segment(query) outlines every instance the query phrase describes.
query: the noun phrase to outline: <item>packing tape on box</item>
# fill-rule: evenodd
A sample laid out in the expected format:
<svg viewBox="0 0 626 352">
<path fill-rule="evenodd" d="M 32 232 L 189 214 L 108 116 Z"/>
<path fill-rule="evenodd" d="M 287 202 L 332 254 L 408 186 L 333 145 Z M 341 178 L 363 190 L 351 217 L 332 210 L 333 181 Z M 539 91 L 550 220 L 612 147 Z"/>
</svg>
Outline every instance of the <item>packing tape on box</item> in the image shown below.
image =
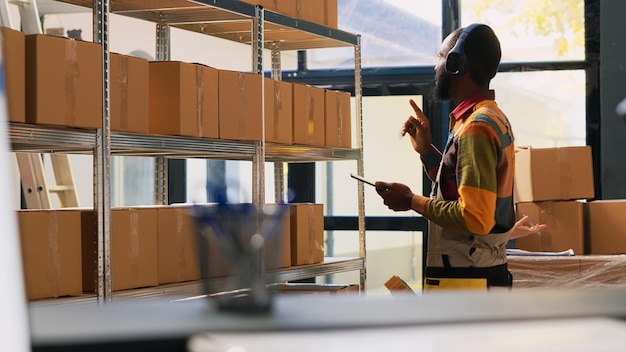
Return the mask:
<svg viewBox="0 0 626 352">
<path fill-rule="evenodd" d="M 280 81 L 272 81 L 274 85 L 274 98 L 273 121 L 273 138 L 277 140 L 279 139 L 279 127 L 280 121 L 279 119 L 282 108 L 281 90 Z"/>
<path fill-rule="evenodd" d="M 314 134 L 315 123 L 314 119 L 315 113 L 315 101 L 312 90 L 313 90 L 313 87 L 307 85 L 307 100 L 309 103 L 308 115 L 307 136 L 307 141 L 309 144 L 313 144 L 314 140 L 313 138 Z"/>
<path fill-rule="evenodd" d="M 117 80 L 119 84 L 120 92 L 120 126 L 122 130 L 128 130 L 129 119 L 128 112 L 129 108 L 128 93 L 128 70 L 129 58 L 122 55 L 115 55 L 118 59 L 118 66 L 119 68 L 117 76 Z"/>
<path fill-rule="evenodd" d="M 317 237 L 318 231 L 323 231 L 323 229 L 319 229 L 317 225 L 316 213 L 315 211 L 317 204 L 308 204 L 308 216 L 309 222 L 308 241 L 309 239 L 308 247 L 307 264 L 312 264 L 316 262 L 316 257 L 315 253 L 319 250 L 324 251 L 323 243 L 317 242 Z"/>
<path fill-rule="evenodd" d="M 561 230 L 556 225 L 557 218 L 555 218 L 553 214 L 554 210 L 552 203 L 547 203 L 551 205 L 545 207 L 541 207 L 541 210 L 539 212 L 539 223 L 547 224 L 551 224 L 556 228 L 549 228 L 539 234 L 540 250 L 541 251 L 553 251 L 552 241 L 552 237 L 549 232 L 553 231 L 556 233 Z"/>
<path fill-rule="evenodd" d="M 329 25 L 330 21 L 329 16 L 329 5 L 327 0 L 324 0 L 323 3 L 323 10 L 324 20 L 323 18 L 324 23 L 322 24 L 326 25 Z"/>
<path fill-rule="evenodd" d="M 176 257 L 177 271 L 176 269 L 177 276 L 176 278 L 178 282 L 184 281 L 183 269 L 185 266 L 184 243 L 183 239 L 184 231 L 184 208 L 175 208 L 176 231 L 174 235 L 176 236 Z"/>
<path fill-rule="evenodd" d="M 336 105 L 337 111 L 337 125 L 338 123 L 337 130 L 338 128 L 337 135 L 338 133 L 337 141 L 339 146 L 343 146 L 343 118 L 344 120 L 343 111 L 343 100 L 339 93 L 335 92 L 334 94 L 336 95 L 337 99 Z"/>
<path fill-rule="evenodd" d="M 307 258 L 306 263 L 309 264 L 313 263 L 314 253 L 316 245 L 315 237 L 316 229 L 315 213 L 313 204 L 309 204 L 307 208 L 308 208 L 309 229 L 308 234 L 308 245 Z"/>
<path fill-rule="evenodd" d="M 197 108 L 196 110 L 197 136 L 200 137 L 203 135 L 203 119 L 204 111 L 203 113 L 204 99 L 204 68 L 200 65 L 196 65 L 196 98 Z"/>
<path fill-rule="evenodd" d="M 568 156 L 568 149 L 556 148 L 558 163 L 560 180 L 559 185 L 560 188 L 559 193 L 561 195 L 566 199 L 568 199 L 570 195 L 570 189 L 572 185 L 572 176 L 570 170 L 569 163 L 573 162 Z"/>
<path fill-rule="evenodd" d="M 245 84 L 246 80 L 245 79 L 245 74 L 239 71 L 238 76 L 239 98 L 239 130 L 241 136 L 246 136 L 246 105 Z"/>
<path fill-rule="evenodd" d="M 58 220 L 56 211 L 50 211 L 48 218 L 48 239 L 47 237 L 48 248 L 47 252 L 48 256 L 47 260 L 48 264 L 48 277 L 50 281 L 50 288 L 53 296 L 58 296 L 59 292 L 59 279 L 61 274 L 59 250 L 59 241 Z"/>
<path fill-rule="evenodd" d="M 65 84 L 66 110 L 65 121 L 67 125 L 71 126 L 75 125 L 76 119 L 75 112 L 76 102 L 76 78 L 80 75 L 78 63 L 77 42 L 73 39 L 67 39 L 65 47 L 65 66 L 66 71 L 65 76 Z"/>
<path fill-rule="evenodd" d="M 139 282 L 139 238 L 139 211 L 136 209 L 129 209 L 130 223 L 130 231 L 129 235 L 130 245 L 129 261 L 130 269 L 130 281 L 131 287 L 135 287 Z"/>
<path fill-rule="evenodd" d="M 295 12 L 296 10 L 295 17 L 298 18 L 302 19 L 302 0 L 294 0 L 295 2 L 296 7 Z"/>
</svg>

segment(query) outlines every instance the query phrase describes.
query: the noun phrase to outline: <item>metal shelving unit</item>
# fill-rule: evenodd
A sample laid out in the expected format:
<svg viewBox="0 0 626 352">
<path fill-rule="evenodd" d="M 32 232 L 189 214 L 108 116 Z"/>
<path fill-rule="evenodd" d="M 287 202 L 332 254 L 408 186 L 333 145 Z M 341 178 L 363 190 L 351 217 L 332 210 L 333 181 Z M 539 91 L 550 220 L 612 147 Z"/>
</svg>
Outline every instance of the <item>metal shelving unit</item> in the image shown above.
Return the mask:
<svg viewBox="0 0 626 352">
<path fill-rule="evenodd" d="M 93 12 L 95 41 L 102 44 L 103 66 L 103 128 L 96 131 L 12 123 L 9 127 L 10 142 L 14 151 L 30 151 L 56 153 L 92 153 L 94 157 L 94 205 L 98 219 L 98 278 L 97 293 L 98 301 L 111 301 L 110 184 L 110 155 L 155 156 L 157 168 L 157 203 L 167 204 L 165 185 L 167 179 L 165 161 L 167 157 L 186 158 L 214 158 L 234 160 L 251 160 L 253 164 L 253 197 L 256 204 L 265 204 L 265 161 L 274 162 L 276 170 L 276 200 L 284 199 L 283 162 L 354 160 L 358 163 L 356 173 L 363 174 L 362 136 L 360 36 L 265 10 L 261 7 L 234 0 L 157 0 L 150 2 L 139 2 L 120 0 L 58 0 L 61 2 L 91 8 Z M 156 56 L 158 60 L 167 60 L 169 50 L 169 27 L 178 28 L 251 45 L 253 61 L 252 73 L 263 74 L 263 48 L 272 50 L 272 78 L 280 79 L 280 51 L 338 47 L 353 47 L 355 55 L 355 80 L 357 148 L 329 148 L 267 143 L 263 140 L 254 142 L 244 142 L 210 139 L 116 133 L 110 131 L 109 116 L 109 75 L 108 18 L 110 12 L 156 23 Z M 359 258 L 325 258 L 325 263 L 280 269 L 278 273 L 279 280 L 294 280 L 347 271 L 360 270 L 360 284 L 363 291 L 366 284 L 365 255 L 364 189 L 358 182 Z M 144 5 L 150 4 L 158 8 L 140 7 L 137 3 Z"/>
</svg>

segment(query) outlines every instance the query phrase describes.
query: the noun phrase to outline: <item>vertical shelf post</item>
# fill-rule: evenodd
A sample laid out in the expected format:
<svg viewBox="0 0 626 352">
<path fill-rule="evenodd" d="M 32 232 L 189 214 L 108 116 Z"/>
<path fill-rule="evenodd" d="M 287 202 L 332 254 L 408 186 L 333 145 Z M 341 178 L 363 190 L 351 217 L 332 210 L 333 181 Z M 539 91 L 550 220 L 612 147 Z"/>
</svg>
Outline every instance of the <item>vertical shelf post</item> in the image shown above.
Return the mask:
<svg viewBox="0 0 626 352">
<path fill-rule="evenodd" d="M 360 151 L 361 155 L 357 160 L 357 171 L 359 175 L 364 175 L 363 148 L 363 134 L 362 111 L 362 90 L 361 67 L 361 36 L 357 34 L 357 43 L 354 47 L 355 73 L 355 108 L 356 112 L 357 140 L 357 147 Z M 358 217 L 359 239 L 359 255 L 363 260 L 363 267 L 360 271 L 360 289 L 364 293 L 367 275 L 366 268 L 366 245 L 365 222 L 364 187 L 363 182 L 357 182 L 358 192 Z"/>
<path fill-rule="evenodd" d="M 256 143 L 256 150 L 253 158 L 252 173 L 252 193 L 253 203 L 258 206 L 265 204 L 265 154 L 266 150 L 265 145 L 265 100 L 263 96 L 261 97 L 262 107 L 261 115 L 262 123 L 262 139 Z M 264 34 L 264 10 L 262 6 L 256 4 L 255 9 L 255 16 L 252 21 L 252 48 L 253 64 L 252 73 L 263 75 L 263 56 Z M 265 84 L 262 78 L 262 93 L 263 95 L 265 91 Z"/>
<path fill-rule="evenodd" d="M 156 24 L 156 54 L 155 56 L 157 61 L 164 61 L 169 60 L 170 33 L 169 25 L 166 23 L 164 14 L 162 12 L 159 16 L 159 20 Z"/>
<path fill-rule="evenodd" d="M 160 205 L 166 205 L 169 203 L 168 196 L 168 174 L 167 159 L 162 155 L 154 157 L 155 165 L 155 204 Z M 159 20 L 156 24 L 156 43 L 155 56 L 157 61 L 165 61 L 169 60 L 170 54 L 170 28 L 166 21 L 164 14 L 160 12 L 159 16 Z"/>
<path fill-rule="evenodd" d="M 110 217 L 111 209 L 110 178 L 110 123 L 109 116 L 110 108 L 109 93 L 110 85 L 108 34 L 109 14 L 109 0 L 94 0 L 93 25 L 93 37 L 95 42 L 101 44 L 102 62 L 102 79 L 103 83 L 102 98 L 102 126 L 98 129 L 96 137 L 96 147 L 94 164 L 95 182 L 95 188 L 94 207 L 97 219 L 97 242 L 96 289 L 98 303 L 104 303 L 112 300 L 111 241 L 111 226 Z"/>
<path fill-rule="evenodd" d="M 275 199 L 276 203 L 287 202 L 285 195 L 284 162 L 275 161 L 274 164 L 274 173 L 275 195 Z M 281 53 L 278 42 L 274 41 L 271 48 L 271 75 L 272 79 L 280 81 L 282 78 L 281 57 Z"/>
</svg>

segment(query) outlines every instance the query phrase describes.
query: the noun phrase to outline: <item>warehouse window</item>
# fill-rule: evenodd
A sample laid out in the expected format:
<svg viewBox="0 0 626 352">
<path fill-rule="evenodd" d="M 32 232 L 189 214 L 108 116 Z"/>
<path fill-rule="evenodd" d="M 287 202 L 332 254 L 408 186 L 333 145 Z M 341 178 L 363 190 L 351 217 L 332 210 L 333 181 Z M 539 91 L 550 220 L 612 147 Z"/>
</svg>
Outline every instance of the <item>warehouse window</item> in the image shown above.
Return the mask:
<svg viewBox="0 0 626 352">
<path fill-rule="evenodd" d="M 560 69 L 559 62 L 577 60 L 584 60 L 585 51 L 584 40 L 584 2 L 573 0 L 550 1 L 542 0 L 525 0 L 521 1 L 503 0 L 464 0 L 462 4 L 462 25 L 478 22 L 485 23 L 492 27 L 501 41 L 503 66 L 518 62 L 552 62 L 548 66 L 555 69 Z M 491 84 L 497 91 L 496 99 L 510 119 L 516 134 L 516 143 L 538 147 L 560 147 L 586 144 L 585 74 L 584 70 L 539 70 L 525 71 L 524 64 L 520 64 L 522 72 L 499 73 Z"/>
<path fill-rule="evenodd" d="M 423 65 L 430 65 L 436 60 L 441 34 L 441 4 L 431 0 L 339 0 L 339 28 L 348 32 L 361 34 L 362 40 L 362 67 Z M 351 48 L 345 49 L 331 49 L 315 50 L 310 52 L 308 64 L 310 68 L 353 68 L 353 53 Z"/>
<path fill-rule="evenodd" d="M 583 70 L 566 70 L 562 71 L 520 72 L 509 73 L 499 72 L 491 83 L 496 92 L 496 100 L 508 117 L 514 130 L 517 145 L 529 145 L 536 148 L 547 147 L 582 146 L 586 144 L 585 74 Z"/>
<path fill-rule="evenodd" d="M 503 62 L 508 62 L 570 60 L 584 60 L 585 51 L 584 44 L 584 1 L 571 0 L 463 0 L 461 10 L 463 26 L 475 22 L 488 23 L 498 35 L 501 42 L 503 53 Z"/>
</svg>

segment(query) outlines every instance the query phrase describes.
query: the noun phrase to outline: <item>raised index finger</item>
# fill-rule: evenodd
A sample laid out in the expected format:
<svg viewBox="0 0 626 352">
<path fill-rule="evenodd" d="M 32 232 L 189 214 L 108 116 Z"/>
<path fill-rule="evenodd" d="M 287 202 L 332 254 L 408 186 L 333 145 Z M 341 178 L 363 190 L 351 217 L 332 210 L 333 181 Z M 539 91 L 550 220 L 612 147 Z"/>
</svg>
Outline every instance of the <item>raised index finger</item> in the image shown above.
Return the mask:
<svg viewBox="0 0 626 352">
<path fill-rule="evenodd" d="M 415 101 L 412 99 L 411 98 L 409 102 L 415 112 L 417 118 L 424 117 L 424 114 L 417 104 L 416 105 Z"/>
</svg>

